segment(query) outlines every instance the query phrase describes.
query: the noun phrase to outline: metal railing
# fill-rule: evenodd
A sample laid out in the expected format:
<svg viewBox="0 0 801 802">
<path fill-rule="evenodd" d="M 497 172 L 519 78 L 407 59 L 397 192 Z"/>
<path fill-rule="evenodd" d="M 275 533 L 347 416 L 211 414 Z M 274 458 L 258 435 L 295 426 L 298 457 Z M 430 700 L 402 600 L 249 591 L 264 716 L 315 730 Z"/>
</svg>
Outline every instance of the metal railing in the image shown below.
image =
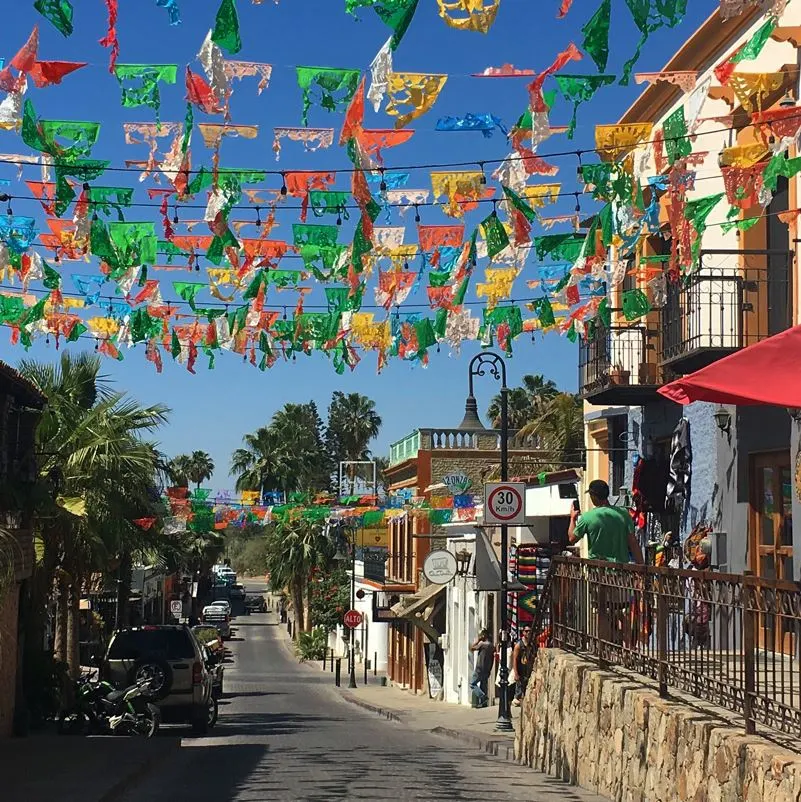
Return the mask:
<svg viewBox="0 0 801 802">
<path fill-rule="evenodd" d="M 659 372 L 656 364 L 655 347 L 656 332 L 649 329 L 643 322 L 626 325 L 598 326 L 592 340 L 581 342 L 579 353 L 579 393 L 586 398 L 611 387 L 636 385 L 656 387 L 659 383 Z"/>
<path fill-rule="evenodd" d="M 728 352 L 740 349 L 787 329 L 792 325 L 793 253 L 785 250 L 720 250 L 701 252 L 697 269 L 679 281 L 669 283 L 666 302 L 662 308 L 662 362 L 670 362 L 700 351 Z"/>
<path fill-rule="evenodd" d="M 801 590 L 798 584 L 743 575 L 618 564 L 558 556 L 553 562 L 550 590 L 550 633 L 553 646 L 592 657 L 604 665 L 617 665 L 655 680 L 663 697 L 673 688 L 743 715 L 747 733 L 754 733 L 757 724 L 801 738 Z"/>
</svg>

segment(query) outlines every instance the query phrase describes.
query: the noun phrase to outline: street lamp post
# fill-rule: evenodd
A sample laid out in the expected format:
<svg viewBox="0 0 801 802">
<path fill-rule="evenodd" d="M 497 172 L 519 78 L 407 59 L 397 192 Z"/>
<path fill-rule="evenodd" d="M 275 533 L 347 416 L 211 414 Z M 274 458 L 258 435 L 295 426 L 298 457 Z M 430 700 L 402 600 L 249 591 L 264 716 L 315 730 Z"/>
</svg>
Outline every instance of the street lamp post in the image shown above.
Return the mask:
<svg viewBox="0 0 801 802">
<path fill-rule="evenodd" d="M 508 599 L 508 525 L 501 525 L 501 556 L 500 560 L 501 582 L 501 647 L 499 673 L 500 699 L 496 729 L 500 731 L 513 731 L 509 698 L 508 650 L 509 646 Z M 469 364 L 469 391 L 468 404 L 476 405 L 473 390 L 473 380 L 475 376 L 483 376 L 488 373 L 497 381 L 501 382 L 501 441 L 500 445 L 501 481 L 508 481 L 508 392 L 505 362 L 500 355 L 491 352 L 482 352 L 474 357 Z"/>
<path fill-rule="evenodd" d="M 355 676 L 355 627 L 349 627 L 349 661 L 350 667 L 348 688 L 353 689 L 357 688 Z M 353 535 L 351 547 L 352 547 L 352 563 L 351 586 L 351 602 L 350 609 L 354 611 L 356 599 L 355 593 L 356 575 L 356 533 L 355 529 L 350 529 Z"/>
</svg>

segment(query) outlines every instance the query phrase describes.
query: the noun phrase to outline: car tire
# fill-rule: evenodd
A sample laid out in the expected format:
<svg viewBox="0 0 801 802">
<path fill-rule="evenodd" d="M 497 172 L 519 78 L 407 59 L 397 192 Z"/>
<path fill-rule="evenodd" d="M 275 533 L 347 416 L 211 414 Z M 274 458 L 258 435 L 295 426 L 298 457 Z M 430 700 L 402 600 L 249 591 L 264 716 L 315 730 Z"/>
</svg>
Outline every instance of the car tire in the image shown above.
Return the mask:
<svg viewBox="0 0 801 802">
<path fill-rule="evenodd" d="M 213 728 L 217 722 L 219 711 L 217 698 L 212 695 L 209 700 L 209 704 L 207 712 L 207 723 L 209 729 Z"/>
<path fill-rule="evenodd" d="M 170 692 L 173 682 L 173 675 L 171 667 L 167 661 L 157 658 L 144 658 L 137 661 L 129 673 L 128 684 L 133 684 L 149 676 L 153 679 L 152 692 L 152 698 L 157 700 L 165 698 Z"/>
</svg>

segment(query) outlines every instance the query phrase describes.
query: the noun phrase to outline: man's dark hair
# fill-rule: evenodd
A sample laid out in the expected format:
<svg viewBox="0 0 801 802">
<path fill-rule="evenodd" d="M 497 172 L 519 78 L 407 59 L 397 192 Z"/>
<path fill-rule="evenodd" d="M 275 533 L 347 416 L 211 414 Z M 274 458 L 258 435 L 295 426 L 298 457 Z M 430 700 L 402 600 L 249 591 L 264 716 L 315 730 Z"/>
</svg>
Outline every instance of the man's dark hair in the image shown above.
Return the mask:
<svg viewBox="0 0 801 802">
<path fill-rule="evenodd" d="M 608 500 L 610 493 L 609 485 L 603 480 L 598 479 L 591 481 L 588 487 L 588 492 L 590 496 L 604 501 Z"/>
</svg>

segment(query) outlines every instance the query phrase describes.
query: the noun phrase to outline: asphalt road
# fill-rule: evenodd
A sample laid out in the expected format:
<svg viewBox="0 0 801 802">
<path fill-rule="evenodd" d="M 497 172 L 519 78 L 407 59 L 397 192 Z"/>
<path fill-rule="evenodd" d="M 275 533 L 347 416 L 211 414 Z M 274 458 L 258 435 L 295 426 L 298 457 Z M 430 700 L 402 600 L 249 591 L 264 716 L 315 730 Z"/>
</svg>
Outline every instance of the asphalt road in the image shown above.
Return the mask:
<svg viewBox="0 0 801 802">
<path fill-rule="evenodd" d="M 413 731 L 344 702 L 333 688 L 332 674 L 296 665 L 271 613 L 237 618 L 234 639 L 229 643 L 233 657 L 227 666 L 219 722 L 208 738 L 186 738 L 176 757 L 164 762 L 122 797 L 120 802 L 227 802 L 231 800 L 310 800 L 325 802 L 336 800 L 580 800 L 582 793 L 516 764 L 488 756 L 443 737 Z M 176 735 L 176 729 L 165 727 L 164 735 Z"/>
</svg>

